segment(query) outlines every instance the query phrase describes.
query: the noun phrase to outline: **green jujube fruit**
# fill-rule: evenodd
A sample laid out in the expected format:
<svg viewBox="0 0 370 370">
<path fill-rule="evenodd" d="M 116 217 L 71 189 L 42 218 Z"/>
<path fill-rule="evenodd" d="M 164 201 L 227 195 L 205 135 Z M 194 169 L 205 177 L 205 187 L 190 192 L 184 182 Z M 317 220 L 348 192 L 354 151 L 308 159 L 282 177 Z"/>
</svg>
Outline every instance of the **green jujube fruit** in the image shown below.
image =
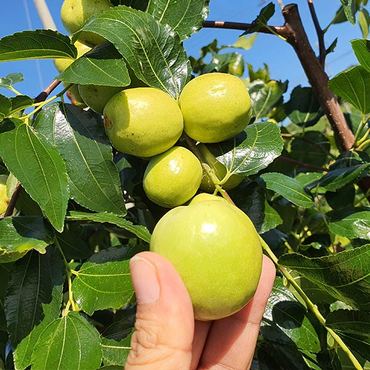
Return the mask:
<svg viewBox="0 0 370 370">
<path fill-rule="evenodd" d="M 124 88 L 118 87 L 101 86 L 93 85 L 78 85 L 78 90 L 79 94 L 86 105 L 96 112 L 102 114 L 105 106 L 112 96 L 116 94 Z"/>
<path fill-rule="evenodd" d="M 262 249 L 258 233 L 248 216 L 240 210 L 219 197 L 200 194 L 187 206 L 182 206 L 172 209 L 162 217 L 155 227 L 150 241 L 150 250 L 159 254 L 168 259 L 173 265 L 181 277 L 191 297 L 194 309 L 195 319 L 204 321 L 221 319 L 233 314 L 241 309 L 248 303 L 255 293 L 259 280 L 262 268 Z"/>
</svg>

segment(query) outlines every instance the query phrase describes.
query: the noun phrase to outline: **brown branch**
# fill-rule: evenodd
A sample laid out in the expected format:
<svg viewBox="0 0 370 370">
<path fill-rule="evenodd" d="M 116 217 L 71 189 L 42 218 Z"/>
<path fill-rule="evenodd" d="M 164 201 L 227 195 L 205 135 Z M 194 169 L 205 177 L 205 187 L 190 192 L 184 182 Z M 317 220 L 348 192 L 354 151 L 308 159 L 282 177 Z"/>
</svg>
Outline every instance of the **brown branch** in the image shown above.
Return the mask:
<svg viewBox="0 0 370 370">
<path fill-rule="evenodd" d="M 324 38 L 325 34 L 322 29 L 317 15 L 313 0 L 307 0 L 308 5 L 310 12 L 314 25 L 318 39 L 319 47 L 319 60 L 323 68 L 325 69 L 326 51 L 325 42 Z"/>
<path fill-rule="evenodd" d="M 50 85 L 41 92 L 38 96 L 34 98 L 34 102 L 37 103 L 41 102 L 46 100 L 51 93 L 58 87 L 61 82 L 60 80 L 54 80 Z"/>
<path fill-rule="evenodd" d="M 343 113 L 337 99 L 328 86 L 329 79 L 322 66 L 316 57 L 303 26 L 296 3 L 285 6 L 282 12 L 285 20 L 284 26 L 266 26 L 261 32 L 282 36 L 294 49 L 298 57 L 312 87 L 335 133 L 341 148 L 346 151 L 350 150 L 354 144 L 354 135 L 348 126 Z M 210 22 L 213 28 L 226 28 L 245 30 L 250 30 L 252 25 L 248 24 L 229 22 Z M 205 22 L 204 26 L 209 28 L 209 22 Z"/>
</svg>

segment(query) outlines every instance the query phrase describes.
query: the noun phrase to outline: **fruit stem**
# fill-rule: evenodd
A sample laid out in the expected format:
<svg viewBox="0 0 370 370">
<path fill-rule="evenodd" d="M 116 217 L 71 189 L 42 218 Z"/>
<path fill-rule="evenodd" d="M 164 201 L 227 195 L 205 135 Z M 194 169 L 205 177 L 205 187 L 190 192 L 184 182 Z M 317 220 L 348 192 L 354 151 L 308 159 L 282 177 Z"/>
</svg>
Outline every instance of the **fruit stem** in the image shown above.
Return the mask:
<svg viewBox="0 0 370 370">
<path fill-rule="evenodd" d="M 339 346 L 347 355 L 356 369 L 359 370 L 363 370 L 362 366 L 347 346 L 337 334 L 330 328 L 326 325 L 326 321 L 320 312 L 318 308 L 310 299 L 295 280 L 294 278 L 286 268 L 280 265 L 279 265 L 277 256 L 273 252 L 265 241 L 260 236 L 260 240 L 263 248 L 266 253 L 271 259 L 279 270 L 293 287 L 305 303 L 307 307 L 315 316 L 320 323 L 327 331 L 332 337 Z"/>
</svg>

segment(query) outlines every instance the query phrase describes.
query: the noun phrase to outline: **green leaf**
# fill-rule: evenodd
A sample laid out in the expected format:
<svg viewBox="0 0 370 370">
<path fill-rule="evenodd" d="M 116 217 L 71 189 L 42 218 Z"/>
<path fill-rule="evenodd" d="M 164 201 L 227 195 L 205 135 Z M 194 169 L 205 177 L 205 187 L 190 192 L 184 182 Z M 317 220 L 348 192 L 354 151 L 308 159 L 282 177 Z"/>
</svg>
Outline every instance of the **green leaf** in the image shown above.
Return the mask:
<svg viewBox="0 0 370 370">
<path fill-rule="evenodd" d="M 40 275 L 40 282 L 41 286 L 47 284 L 52 284 L 52 290 L 50 298 L 41 303 L 41 319 L 28 335 L 15 347 L 14 358 L 17 370 L 22 370 L 29 367 L 31 364 L 31 358 L 33 350 L 44 329 L 54 320 L 58 318 L 60 315 L 63 293 L 64 275 L 63 277 L 64 266 L 58 251 L 48 251 L 47 258 L 49 258 L 48 263 L 49 266 L 45 274 Z"/>
<path fill-rule="evenodd" d="M 227 47 L 229 47 L 246 50 L 250 50 L 253 46 L 256 40 L 257 36 L 257 34 L 252 34 L 254 35 L 250 35 L 240 36 L 235 43 L 229 46 Z"/>
<path fill-rule="evenodd" d="M 333 192 L 355 181 L 359 177 L 365 173 L 370 167 L 370 163 L 363 164 L 345 168 L 341 168 L 335 169 L 330 171 L 320 179 L 308 185 L 308 189 L 311 189 L 317 186 L 319 186 Z"/>
<path fill-rule="evenodd" d="M 299 181 L 293 178 L 287 176 L 280 173 L 267 173 L 260 176 L 266 184 L 267 189 L 273 190 L 275 192 L 299 207 L 308 208 L 313 207 L 313 202 L 310 196 L 305 192 L 304 188 Z"/>
<path fill-rule="evenodd" d="M 187 58 L 179 38 L 170 27 L 161 24 L 150 15 L 124 6 L 115 7 L 93 18 L 86 23 L 82 30 L 96 33 L 103 37 L 112 43 L 125 59 L 127 63 L 133 70 L 136 76 L 145 83 L 150 86 L 159 88 L 167 92 L 174 97 L 178 97 L 190 74 L 190 66 Z"/>
<path fill-rule="evenodd" d="M 32 106 L 34 104 L 34 100 L 30 97 L 25 95 L 19 95 L 12 98 L 10 98 L 11 104 L 11 109 L 10 113 L 13 114 L 25 109 L 28 107 Z"/>
<path fill-rule="evenodd" d="M 252 23 L 252 26 L 243 34 L 247 34 L 257 32 L 266 25 L 267 25 L 267 23 L 270 19 L 275 13 L 275 5 L 271 2 L 264 7 L 263 7 L 259 14 L 256 18 Z"/>
<path fill-rule="evenodd" d="M 113 339 L 102 337 L 102 341 L 103 363 L 106 365 L 118 365 L 123 366 L 125 365 L 128 354 L 131 349 L 131 334 L 125 338 L 121 340 L 117 341 Z"/>
<path fill-rule="evenodd" d="M 350 348 L 358 353 L 365 359 L 370 360 L 370 313 L 367 312 L 344 310 L 340 310 L 330 313 L 326 320 L 326 325 L 335 330 Z"/>
<path fill-rule="evenodd" d="M 290 99 L 285 105 L 284 109 L 291 122 L 300 126 L 308 127 L 313 125 L 317 123 L 323 114 L 319 104 L 311 87 L 304 87 L 298 86 L 293 89 L 291 94 Z"/>
<path fill-rule="evenodd" d="M 359 208 L 355 209 L 340 211 L 329 214 L 330 218 L 329 229 L 333 234 L 337 234 L 349 238 L 360 238 L 370 240 L 370 209 L 368 208 L 363 209 Z"/>
<path fill-rule="evenodd" d="M 13 122 L 7 120 L 7 125 L 3 124 L 2 128 L 6 129 L 0 133 L 0 155 L 10 172 L 13 173 L 33 200 L 37 202 L 45 215 L 57 231 L 63 230 L 67 204 L 69 198 L 67 182 L 67 176 L 64 162 L 57 150 L 49 144 L 45 138 L 34 131 L 29 125 L 21 124 L 15 128 Z"/>
<path fill-rule="evenodd" d="M 6 117 L 10 115 L 12 104 L 10 99 L 1 94 L 0 95 L 0 122 Z"/>
<path fill-rule="evenodd" d="M 356 66 L 348 69 L 340 73 L 333 78 L 330 82 L 330 87 L 333 91 L 333 92 L 352 104 L 353 105 L 364 114 L 370 113 L 370 72 L 364 68 L 360 66 Z"/>
<path fill-rule="evenodd" d="M 370 15 L 367 9 L 363 8 L 365 9 L 361 9 L 358 14 L 358 23 L 360 27 L 362 34 L 363 38 L 366 39 L 368 38 L 369 33 Z"/>
<path fill-rule="evenodd" d="M 369 73 L 370 71 L 370 42 L 369 40 L 361 39 L 351 40 L 352 47 L 355 54 L 358 60 L 362 67 L 366 69 Z"/>
<path fill-rule="evenodd" d="M 129 260 L 115 261 L 101 263 L 87 262 L 83 264 L 79 270 L 75 272 L 76 277 L 73 281 L 72 287 L 75 300 L 82 310 L 91 315 L 97 310 L 108 309 L 117 309 L 126 307 L 131 300 L 134 294 L 131 281 L 129 266 Z"/>
<path fill-rule="evenodd" d="M 249 125 L 241 134 L 230 140 L 219 144 L 209 145 L 210 149 L 220 162 L 223 163 L 231 174 L 239 174 L 245 176 L 249 176 L 257 173 L 268 166 L 276 158 L 281 154 L 283 147 L 283 141 L 281 137 L 280 128 L 275 124 L 271 122 L 260 122 Z"/>
<path fill-rule="evenodd" d="M 128 86 L 131 80 L 125 63 L 121 55 L 110 43 L 103 43 L 81 57 L 74 62 L 61 74 L 57 77 L 66 83 L 72 83 L 84 85 L 112 86 L 123 87 Z"/>
<path fill-rule="evenodd" d="M 305 307 L 295 299 L 294 295 L 284 286 L 282 278 L 277 277 L 265 311 L 261 331 L 269 341 L 284 345 L 290 345 L 292 340 L 299 349 L 314 352 L 320 352 L 320 341 L 314 327 L 307 316 L 307 312 Z"/>
<path fill-rule="evenodd" d="M 77 58 L 77 51 L 75 47 L 71 42 L 70 38 L 55 31 L 49 30 L 36 30 L 34 31 L 26 31 L 14 34 L 0 39 L 0 61 L 9 61 L 35 59 L 68 58 Z"/>
<path fill-rule="evenodd" d="M 4 77 L 0 78 L 0 87 L 8 88 L 13 86 L 16 83 L 21 82 L 24 80 L 23 75 L 22 73 L 11 73 Z"/>
<path fill-rule="evenodd" d="M 252 102 L 253 111 L 255 116 L 257 120 L 268 115 L 268 114 L 272 109 L 279 101 L 286 90 L 288 84 L 277 81 L 272 80 L 266 83 L 260 80 L 257 80 L 250 84 L 249 92 Z"/>
<path fill-rule="evenodd" d="M 364 246 L 325 257 L 313 258 L 306 257 L 295 253 L 283 255 L 279 260 L 279 264 L 283 265 L 296 271 L 301 275 L 314 283 L 321 289 L 329 294 L 338 300 L 342 301 L 355 308 L 367 310 L 370 310 L 370 302 L 369 298 L 370 290 L 370 244 Z"/>
<path fill-rule="evenodd" d="M 209 0 L 184 0 L 180 1 L 164 0 L 149 0 L 147 12 L 153 15 L 153 17 L 163 24 L 168 24 L 173 30 L 177 32 L 181 39 L 185 39 L 200 28 L 204 20 L 208 15 L 208 6 Z"/>
<path fill-rule="evenodd" d="M 79 313 L 71 312 L 65 316 L 52 322 L 43 332 L 36 345 L 32 355 L 32 370 L 48 370 L 52 369 L 65 370 L 77 369 L 90 370 L 95 370 L 99 368 L 102 360 L 101 340 L 98 331 L 85 319 Z"/>
<path fill-rule="evenodd" d="M 36 130 L 45 136 L 51 143 L 55 145 L 66 163 L 67 171 L 69 177 L 70 197 L 83 206 L 91 210 L 99 212 L 110 212 L 125 216 L 126 212 L 119 177 L 118 171 L 113 161 L 112 148 L 105 134 L 103 122 L 100 115 L 84 111 L 70 104 L 57 103 L 46 108 L 38 115 L 35 125 Z"/>
<path fill-rule="evenodd" d="M 344 13 L 348 21 L 350 21 L 350 23 L 355 24 L 356 2 L 357 1 L 351 0 L 341 0 L 342 5 L 343 7 Z"/>
<path fill-rule="evenodd" d="M 41 322 L 44 316 L 44 312 L 43 307 L 51 302 L 53 289 L 55 282 L 60 276 L 63 266 L 58 259 L 52 256 L 53 252 L 45 255 L 41 255 L 33 251 L 16 263 L 9 282 L 5 302 L 5 308 L 8 331 L 10 334 L 12 344 L 15 348 L 26 336 L 30 334 L 34 327 Z"/>
<path fill-rule="evenodd" d="M 3 332 L 7 332 L 7 326 L 4 308 L 4 302 L 6 294 L 7 287 L 11 276 L 12 268 L 13 264 L 0 264 L 0 282 L 1 280 L 0 289 L 0 333 Z M 0 337 L 0 347 L 2 343 L 1 339 L 1 335 Z M 0 359 L 1 357 L 1 346 L 0 348 Z"/>
<path fill-rule="evenodd" d="M 88 221 L 100 223 L 106 223 L 115 225 L 123 229 L 128 231 L 149 244 L 151 235 L 145 226 L 132 224 L 132 222 L 113 214 L 105 213 L 90 213 L 71 211 L 67 219 L 71 221 Z"/>
<path fill-rule="evenodd" d="M 0 263 L 5 263 L 17 260 L 24 256 L 28 252 L 33 249 L 43 254 L 46 252 L 45 248 L 53 242 L 53 235 L 52 233 L 45 224 L 43 219 L 39 217 L 29 217 L 21 216 L 19 217 L 7 217 L 0 220 Z"/>
</svg>

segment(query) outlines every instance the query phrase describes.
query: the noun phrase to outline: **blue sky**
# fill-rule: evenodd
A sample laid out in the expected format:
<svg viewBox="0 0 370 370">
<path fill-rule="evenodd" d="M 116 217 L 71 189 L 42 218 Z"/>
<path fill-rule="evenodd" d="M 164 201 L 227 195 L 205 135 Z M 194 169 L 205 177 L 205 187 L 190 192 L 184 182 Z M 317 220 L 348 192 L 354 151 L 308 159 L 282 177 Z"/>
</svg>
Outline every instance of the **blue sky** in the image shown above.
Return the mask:
<svg viewBox="0 0 370 370">
<path fill-rule="evenodd" d="M 243 52 L 245 59 L 255 67 L 260 67 L 266 62 L 270 67 L 272 79 L 290 80 L 290 89 L 299 84 L 308 85 L 303 71 L 292 48 L 283 41 L 273 36 L 267 35 L 258 35 L 255 45 L 251 50 Z M 0 77 L 13 72 L 20 72 L 24 74 L 25 81 L 17 85 L 20 91 L 31 96 L 36 96 L 57 74 L 52 62 L 48 60 L 28 61 L 0 63 Z M 19 0 L 7 1 L 3 0 L 0 28 L 0 37 L 24 30 L 42 28 L 41 22 L 38 17 L 32 0 Z M 326 36 L 327 46 L 338 36 L 339 40 L 336 52 L 328 57 L 327 70 L 329 75 L 333 75 L 357 62 L 352 53 L 349 41 L 355 38 L 360 38 L 361 34 L 357 25 L 353 26 L 347 23 L 341 25 L 333 26 Z M 248 22 L 252 21 L 259 12 L 261 8 L 268 1 L 262 0 L 211 0 L 210 14 L 209 19 Z M 215 38 L 219 39 L 220 44 L 230 45 L 237 40 L 240 31 L 203 29 L 184 43 L 188 54 L 198 56 L 200 47 L 210 42 Z M 340 0 L 316 0 L 317 12 L 322 25 L 325 26 L 329 23 L 340 3 Z M 305 0 L 297 0 L 304 23 L 313 45 L 317 48 L 317 40 Z M 48 0 L 48 4 L 60 32 L 67 33 L 61 23 L 59 14 L 62 0 Z M 278 12 L 271 21 L 270 24 L 283 24 L 282 15 Z"/>
</svg>

